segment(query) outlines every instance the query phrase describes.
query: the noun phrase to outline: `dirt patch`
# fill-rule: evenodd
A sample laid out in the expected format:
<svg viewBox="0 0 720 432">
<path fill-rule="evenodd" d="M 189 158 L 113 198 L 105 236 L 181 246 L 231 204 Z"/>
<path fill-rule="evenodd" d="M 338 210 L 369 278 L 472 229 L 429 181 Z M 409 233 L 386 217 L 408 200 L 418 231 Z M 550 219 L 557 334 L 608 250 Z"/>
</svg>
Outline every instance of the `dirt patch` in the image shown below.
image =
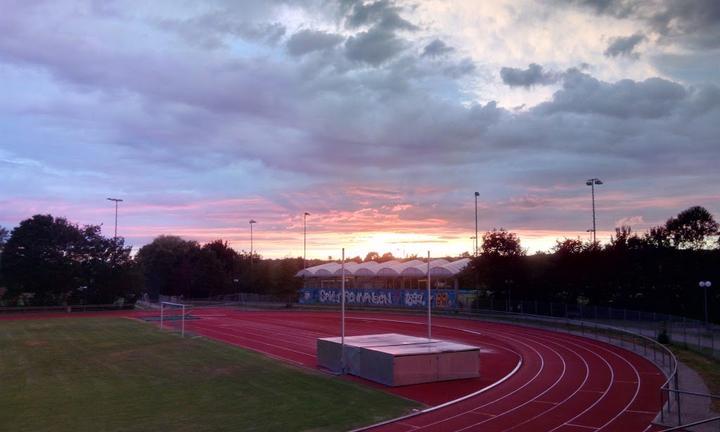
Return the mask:
<svg viewBox="0 0 720 432">
<path fill-rule="evenodd" d="M 24 345 L 31 347 L 45 346 L 47 343 L 46 341 L 38 340 L 26 340 L 28 341 L 24 341 Z"/>
</svg>

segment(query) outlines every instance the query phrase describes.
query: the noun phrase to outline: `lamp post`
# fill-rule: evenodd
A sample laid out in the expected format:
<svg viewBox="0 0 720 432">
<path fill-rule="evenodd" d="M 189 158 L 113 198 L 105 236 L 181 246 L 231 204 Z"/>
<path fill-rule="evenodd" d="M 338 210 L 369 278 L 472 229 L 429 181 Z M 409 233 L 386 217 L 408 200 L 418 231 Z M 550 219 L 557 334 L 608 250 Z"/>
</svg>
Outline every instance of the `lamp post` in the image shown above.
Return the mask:
<svg viewBox="0 0 720 432">
<path fill-rule="evenodd" d="M 593 237 L 593 243 L 596 243 L 596 224 L 595 201 L 595 195 L 594 191 L 595 185 L 601 185 L 604 183 L 599 179 L 597 178 L 587 179 L 586 184 L 587 186 L 591 186 L 592 202 L 592 211 L 593 225 L 592 229 Z"/>
<path fill-rule="evenodd" d="M 473 248 L 474 247 L 476 247 L 475 240 L 476 242 L 476 238 L 475 236 L 471 236 L 470 238 L 472 241 Z"/>
<path fill-rule="evenodd" d="M 478 252 L 478 202 L 479 192 L 475 191 L 477 192 L 474 192 L 475 202 L 475 234 L 474 251 L 473 256 L 477 256 Z"/>
<path fill-rule="evenodd" d="M 712 285 L 711 281 L 700 281 L 698 286 L 704 289 L 704 311 L 705 325 L 707 326 L 709 322 L 708 315 L 708 304 L 707 289 L 711 287 Z"/>
<path fill-rule="evenodd" d="M 112 201 L 115 203 L 115 220 L 114 235 L 114 239 L 118 238 L 117 237 L 117 231 L 118 211 L 118 203 L 123 201 L 123 199 L 111 198 L 107 198 L 107 200 Z"/>
</svg>

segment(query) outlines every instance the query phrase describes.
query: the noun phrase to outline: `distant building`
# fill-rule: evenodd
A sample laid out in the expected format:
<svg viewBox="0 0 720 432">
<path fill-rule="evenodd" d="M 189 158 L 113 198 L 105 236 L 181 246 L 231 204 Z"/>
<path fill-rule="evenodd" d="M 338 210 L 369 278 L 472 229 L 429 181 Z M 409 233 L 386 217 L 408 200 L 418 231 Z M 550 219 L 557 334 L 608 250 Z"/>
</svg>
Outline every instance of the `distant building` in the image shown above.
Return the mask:
<svg viewBox="0 0 720 432">
<path fill-rule="evenodd" d="M 427 285 L 428 263 L 420 260 L 414 260 L 403 262 L 394 260 L 382 263 L 371 261 L 359 263 L 351 262 L 345 264 L 346 304 L 353 306 L 392 307 L 410 308 L 427 307 Z M 341 302 L 342 265 L 334 262 L 308 268 L 297 273 L 296 277 L 303 277 L 305 287 L 301 290 L 299 301 L 304 304 L 337 304 Z M 467 258 L 463 258 L 451 262 L 443 259 L 430 260 L 431 300 L 434 307 L 444 309 L 454 309 L 460 305 L 458 291 L 459 287 L 458 276 L 471 261 Z"/>
<path fill-rule="evenodd" d="M 427 261 L 413 260 L 405 262 L 394 260 L 382 263 L 371 261 L 359 263 L 351 262 L 345 264 L 346 289 L 425 289 L 427 285 Z M 430 261 L 431 289 L 458 289 L 458 274 L 462 272 L 471 260 L 467 258 L 451 261 L 436 259 Z M 305 278 L 304 288 L 340 288 L 341 282 L 341 264 L 334 262 L 307 268 L 297 273 L 296 276 Z"/>
</svg>

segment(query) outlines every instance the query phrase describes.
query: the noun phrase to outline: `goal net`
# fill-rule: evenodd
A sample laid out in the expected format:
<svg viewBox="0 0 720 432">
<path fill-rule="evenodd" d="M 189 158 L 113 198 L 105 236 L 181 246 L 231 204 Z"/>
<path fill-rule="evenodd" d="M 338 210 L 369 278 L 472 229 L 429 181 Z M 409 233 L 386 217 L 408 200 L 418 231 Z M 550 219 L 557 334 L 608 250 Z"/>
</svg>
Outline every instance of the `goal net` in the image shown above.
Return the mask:
<svg viewBox="0 0 720 432">
<path fill-rule="evenodd" d="M 184 338 L 185 331 L 185 322 L 189 312 L 190 306 L 184 304 L 168 302 L 161 302 L 160 307 L 160 329 L 168 329 L 172 331 L 179 331 Z"/>
</svg>

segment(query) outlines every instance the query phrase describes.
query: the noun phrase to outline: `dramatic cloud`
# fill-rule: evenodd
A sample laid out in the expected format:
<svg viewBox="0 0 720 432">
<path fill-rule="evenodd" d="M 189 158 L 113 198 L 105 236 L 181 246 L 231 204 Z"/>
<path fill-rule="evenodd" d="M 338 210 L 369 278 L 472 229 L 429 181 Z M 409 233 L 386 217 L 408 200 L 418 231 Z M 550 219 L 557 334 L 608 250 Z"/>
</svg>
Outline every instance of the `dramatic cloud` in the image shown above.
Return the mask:
<svg viewBox="0 0 720 432">
<path fill-rule="evenodd" d="M 375 26 L 379 29 L 387 32 L 391 32 L 397 30 L 406 30 L 413 31 L 419 28 L 400 16 L 401 8 L 395 5 L 390 0 L 380 0 L 373 2 L 365 3 L 362 1 L 351 1 L 353 5 L 346 19 L 346 25 L 350 28 L 356 28 L 364 26 Z"/>
<path fill-rule="evenodd" d="M 310 52 L 324 50 L 335 47 L 343 41 L 343 37 L 339 35 L 329 33 L 322 31 L 317 31 L 305 29 L 298 32 L 292 35 L 287 42 L 287 46 L 288 52 L 292 55 L 298 56 L 306 54 Z"/>
<path fill-rule="evenodd" d="M 350 37 L 346 43 L 346 47 L 347 57 L 352 60 L 364 62 L 374 66 L 377 66 L 394 57 L 402 51 L 406 46 L 405 42 L 393 33 L 378 27 L 374 27 L 367 31 L 362 32 Z"/>
<path fill-rule="evenodd" d="M 611 16 L 621 19 L 632 19 L 642 21 L 648 26 L 648 30 L 653 31 L 668 42 L 676 42 L 694 48 L 720 48 L 720 2 L 713 0 L 661 0 L 649 2 L 637 2 L 629 0 L 562 0 L 587 7 L 598 14 Z"/>
<path fill-rule="evenodd" d="M 301 252 L 303 212 L 311 212 L 309 256 L 335 255 L 343 245 L 363 256 L 369 248 L 411 253 L 430 247 L 439 254 L 456 254 L 468 250 L 474 224 L 474 191 L 480 191 L 479 213 L 481 230 L 501 226 L 520 232 L 537 249 L 551 246 L 555 237 L 585 235 L 590 213 L 587 177 L 601 177 L 606 183 L 597 189 L 598 223 L 606 237 L 618 221 L 631 221 L 636 231 L 661 222 L 688 206 L 702 204 L 718 215 L 720 87 L 709 78 L 716 74 L 713 49 L 691 46 L 674 27 L 662 34 L 651 23 L 649 6 L 614 1 L 563 9 L 533 2 L 530 12 L 489 2 L 470 7 L 460 2 L 447 9 L 424 1 L 412 6 L 388 1 L 218 2 L 192 6 L 169 1 L 137 2 L 117 11 L 61 0 L 54 2 L 10 2 L 0 15 L 0 81 L 4 95 L 0 100 L 0 225 L 11 227 L 32 214 L 51 212 L 78 222 L 111 224 L 114 214 L 105 197 L 121 196 L 120 231 L 137 247 L 159 234 L 180 234 L 203 241 L 226 237 L 234 247 L 247 249 L 249 218 L 259 221 L 255 238 L 262 254 L 277 257 Z M 638 60 L 626 63 L 609 58 L 607 42 L 613 37 L 646 34 Z M 570 18 L 587 20 L 587 28 L 567 38 Z M 632 56 L 638 43 L 631 40 L 611 51 Z M 563 14 L 551 28 L 541 18 Z M 681 73 L 700 77 L 692 82 L 674 77 Z M 623 22 L 616 30 L 607 24 Z"/>
<path fill-rule="evenodd" d="M 638 44 L 645 40 L 645 36 L 639 33 L 626 37 L 612 38 L 608 47 L 604 53 L 605 56 L 612 57 L 624 56 L 636 58 L 639 56 L 634 50 Z"/>
<path fill-rule="evenodd" d="M 558 74 L 551 72 L 544 71 L 542 66 L 534 63 L 529 65 L 527 69 L 520 69 L 507 67 L 503 67 L 500 71 L 501 78 L 506 85 L 513 87 L 522 87 L 529 88 L 538 85 L 546 85 L 553 84 L 559 81 L 560 78 Z"/>
<path fill-rule="evenodd" d="M 445 55 L 454 51 L 454 48 L 447 45 L 439 39 L 435 39 L 424 47 L 422 55 L 433 58 Z"/>
</svg>

